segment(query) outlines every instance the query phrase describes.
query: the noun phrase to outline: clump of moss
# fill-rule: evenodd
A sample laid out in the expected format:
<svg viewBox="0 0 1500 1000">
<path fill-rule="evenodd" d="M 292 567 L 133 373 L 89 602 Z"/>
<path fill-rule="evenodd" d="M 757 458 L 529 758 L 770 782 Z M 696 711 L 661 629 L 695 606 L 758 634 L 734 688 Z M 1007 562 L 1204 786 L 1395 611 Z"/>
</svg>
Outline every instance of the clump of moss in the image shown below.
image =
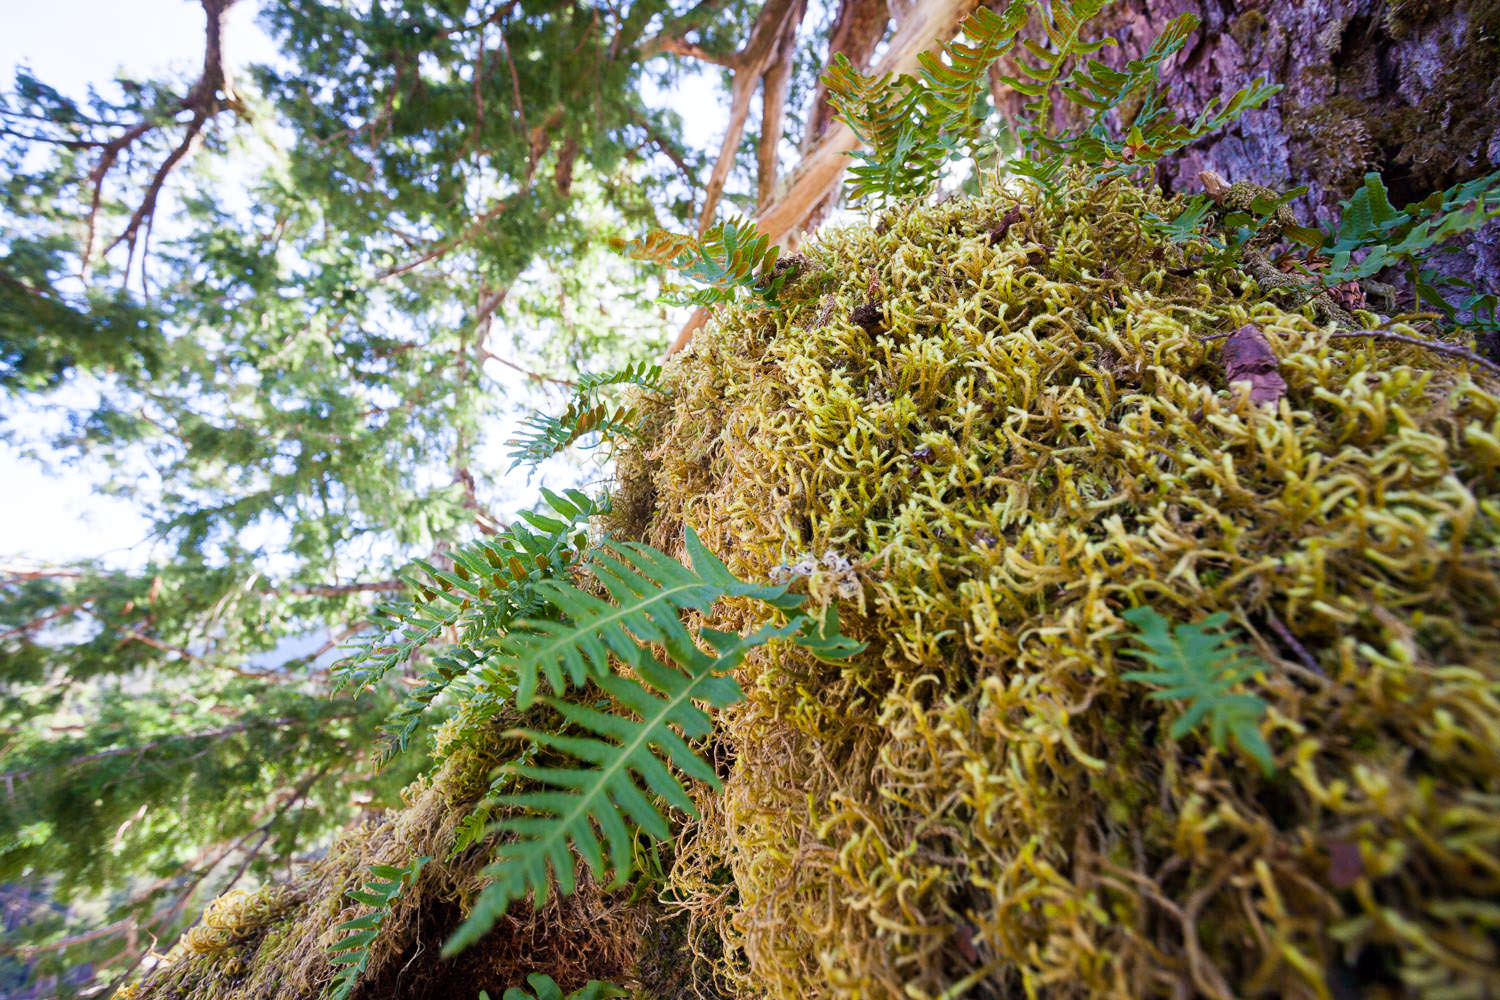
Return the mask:
<svg viewBox="0 0 1500 1000">
<path fill-rule="evenodd" d="M 688 523 L 744 578 L 764 578 L 808 553 L 835 552 L 852 563 L 860 592 L 840 602 L 845 631 L 871 644 L 859 658 L 834 666 L 779 649 L 747 660 L 740 679 L 748 697 L 723 720 L 725 789 L 685 836 L 670 886 L 721 989 L 740 997 L 1279 996 L 1480 997 L 1500 990 L 1500 395 L 1456 363 L 1397 342 L 1335 339 L 1306 312 L 1287 311 L 1238 273 L 1201 270 L 1142 220 L 1176 211 L 1153 190 L 1072 188 L 1057 207 L 1022 189 L 890 214 L 885 227 L 830 231 L 803 249 L 809 272 L 836 276 L 830 288 L 788 285 L 783 311 L 726 310 L 667 375 L 675 394 L 651 416 L 645 442 L 621 460 L 622 528 L 667 547 Z M 1252 688 L 1270 707 L 1261 728 L 1275 755 L 1275 774 L 1195 733 L 1175 741 L 1166 731 L 1179 710 L 1121 675 L 1135 668 L 1124 610 L 1142 604 L 1182 622 L 1223 610 L 1266 668 Z M 1288 387 L 1284 400 L 1261 407 L 1227 384 L 1214 337 L 1252 323 L 1264 333 Z M 806 582 L 816 602 L 835 601 L 845 579 L 816 567 Z"/>
<path fill-rule="evenodd" d="M 651 916 L 621 891 L 606 892 L 583 874 L 573 896 L 553 899 L 539 909 L 516 906 L 482 942 L 450 961 L 439 959 L 440 949 L 486 882 L 482 870 L 491 857 L 491 842 L 456 851 L 458 827 L 478 804 L 494 766 L 515 741 L 497 737 L 488 748 L 448 744 L 450 755 L 437 773 L 405 790 L 403 808 L 342 834 L 324 857 L 302 868 L 288 885 L 267 887 L 255 893 L 232 892 L 209 905 L 199 923 L 148 974 L 121 992 L 132 1000 L 246 1000 L 264 998 L 312 1000 L 324 996 L 336 970 L 329 960 L 331 946 L 346 934 L 338 925 L 369 911 L 346 894 L 365 885 L 373 863 L 404 867 L 423 855 L 435 858 L 396 902 L 371 947 L 370 964 L 351 995 L 358 1000 L 472 997 L 483 988 L 498 996 L 536 971 L 550 975 L 565 989 L 577 989 L 590 979 L 625 980 L 636 963 L 635 952 Z"/>
</svg>

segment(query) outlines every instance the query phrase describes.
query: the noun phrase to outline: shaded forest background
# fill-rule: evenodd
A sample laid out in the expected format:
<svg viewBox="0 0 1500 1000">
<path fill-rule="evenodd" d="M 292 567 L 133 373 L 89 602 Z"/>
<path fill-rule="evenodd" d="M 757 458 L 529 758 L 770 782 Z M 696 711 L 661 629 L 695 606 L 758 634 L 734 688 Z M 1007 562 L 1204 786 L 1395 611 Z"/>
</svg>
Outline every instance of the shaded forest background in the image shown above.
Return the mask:
<svg viewBox="0 0 1500 1000">
<path fill-rule="evenodd" d="M 397 573 L 415 557 L 440 566 L 455 543 L 511 524 L 527 491 L 496 431 L 531 406 L 558 408 L 585 372 L 616 368 L 684 344 L 707 316 L 659 304 L 667 276 L 617 256 L 610 245 L 656 226 L 698 232 L 736 212 L 788 247 L 835 215 L 852 133 L 834 120 L 819 75 L 836 52 L 864 70 L 906 70 L 974 6 L 951 0 L 590 5 L 447 2 L 266 3 L 259 16 L 282 58 L 237 75 L 225 59 L 228 0 L 205 0 L 200 71 L 184 79 L 102 81 L 90 95 L 64 94 L 23 70 L 0 98 L 0 367 L 6 440 L 52 460 L 106 462 L 119 471 L 108 487 L 151 518 L 152 542 L 135 556 L 47 566 L 6 560 L 0 579 L 0 851 L 6 936 L 0 988 L 19 996 L 31 977 L 43 995 L 97 990 L 173 939 L 215 894 L 289 868 L 351 822 L 398 803 L 398 791 L 430 764 L 420 750 L 376 771 L 383 719 L 406 688 L 330 696 L 327 667 L 340 645 L 363 637 L 372 601 L 406 586 Z M 1308 185 L 1293 210 L 1326 221 L 1369 171 L 1380 171 L 1398 205 L 1500 167 L 1500 5 L 1272 0 L 1258 4 L 1119 1 L 1102 19 L 1122 43 L 1105 60 L 1133 59 L 1172 16 L 1193 10 L 1204 25 L 1164 78 L 1170 104 L 1193 110 L 1264 75 L 1286 87 L 1268 106 L 1159 166 L 1168 191 L 1198 191 L 1203 169 L 1283 190 Z M 1500 279 L 1500 229 L 1491 225 L 1448 256 L 1444 268 L 1491 287 Z M 716 146 L 686 143 L 683 116 L 697 113 L 693 88 L 713 84 L 728 99 Z M 1019 107 L 998 66 L 991 93 L 995 127 Z M 580 481 L 607 477 L 607 466 L 576 464 Z"/>
</svg>

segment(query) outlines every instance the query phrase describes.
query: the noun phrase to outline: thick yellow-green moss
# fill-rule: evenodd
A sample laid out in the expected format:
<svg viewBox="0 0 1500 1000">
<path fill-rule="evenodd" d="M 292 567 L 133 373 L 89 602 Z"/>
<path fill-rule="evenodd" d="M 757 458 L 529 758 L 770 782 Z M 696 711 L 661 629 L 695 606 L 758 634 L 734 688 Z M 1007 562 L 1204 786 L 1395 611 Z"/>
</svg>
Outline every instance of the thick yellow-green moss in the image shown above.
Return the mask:
<svg viewBox="0 0 1500 1000">
<path fill-rule="evenodd" d="M 719 958 L 720 985 L 741 997 L 1474 997 L 1500 995 L 1500 396 L 1450 360 L 1398 343 L 1341 339 L 1268 301 L 1234 272 L 1216 278 L 1141 228 L 1141 212 L 1172 213 L 1156 195 L 1117 185 L 1048 209 L 1027 193 L 954 201 L 824 235 L 807 248 L 784 311 L 727 311 L 668 372 L 675 394 L 653 414 L 647 441 L 622 459 L 618 524 L 670 549 L 690 523 L 741 576 L 760 578 L 830 552 L 852 561 L 858 594 L 840 601 L 847 631 L 872 644 L 856 661 L 833 666 L 781 651 L 750 661 L 742 673 L 748 698 L 723 720 L 732 774 L 686 838 L 670 890 L 694 914 L 699 943 Z M 1180 709 L 1120 675 L 1138 667 L 1120 611 L 1144 603 L 1181 622 L 1224 610 L 1267 668 L 1252 687 L 1271 705 L 1262 730 L 1277 754 L 1273 778 L 1197 733 L 1175 742 L 1165 732 Z M 1280 406 L 1259 409 L 1227 385 L 1214 339 L 1250 322 L 1266 332 L 1289 388 Z M 807 582 L 816 602 L 832 601 L 849 576 L 821 564 Z M 1001 234 L 1003 217 L 1019 201 L 1024 215 Z"/>
<path fill-rule="evenodd" d="M 484 940 L 452 961 L 440 960 L 438 952 L 486 881 L 481 870 L 491 857 L 489 844 L 455 852 L 456 829 L 484 793 L 496 757 L 447 744 L 453 753 L 434 776 L 416 782 L 404 792 L 404 807 L 340 834 L 326 856 L 302 868 L 286 886 L 269 886 L 255 893 L 232 892 L 211 903 L 196 926 L 146 975 L 123 989 L 120 996 L 135 1000 L 311 1000 L 325 996 L 336 969 L 329 960 L 330 948 L 348 933 L 337 926 L 370 910 L 346 895 L 368 882 L 372 863 L 407 867 L 420 855 L 434 858 L 397 900 L 372 946 L 368 968 L 351 994 L 357 1000 L 446 1000 L 450 997 L 472 998 L 485 988 L 497 997 L 535 971 L 550 974 L 567 989 L 578 988 L 591 978 L 624 980 L 636 965 L 645 916 L 620 893 L 607 894 L 585 875 L 575 895 L 550 901 L 538 910 L 516 906 Z M 516 741 L 497 736 L 491 749 L 502 755 L 516 750 Z"/>
</svg>

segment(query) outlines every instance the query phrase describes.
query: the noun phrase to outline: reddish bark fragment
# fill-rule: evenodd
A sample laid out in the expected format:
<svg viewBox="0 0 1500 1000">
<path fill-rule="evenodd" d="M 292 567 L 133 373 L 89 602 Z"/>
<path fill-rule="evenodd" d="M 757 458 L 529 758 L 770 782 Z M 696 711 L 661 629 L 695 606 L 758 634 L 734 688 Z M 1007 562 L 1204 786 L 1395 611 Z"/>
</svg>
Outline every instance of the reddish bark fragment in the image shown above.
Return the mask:
<svg viewBox="0 0 1500 1000">
<path fill-rule="evenodd" d="M 1225 342 L 1222 351 L 1222 359 L 1230 385 L 1240 382 L 1249 382 L 1249 399 L 1256 404 L 1274 404 L 1286 394 L 1286 384 L 1278 370 L 1278 361 L 1261 329 L 1253 324 L 1248 324 L 1236 330 Z"/>
<path fill-rule="evenodd" d="M 999 223 L 988 235 L 988 240 L 991 245 L 995 245 L 1005 238 L 1011 226 L 1022 219 L 1022 213 L 1019 206 L 1014 206 L 1003 215 Z"/>
<path fill-rule="evenodd" d="M 1329 879 L 1333 887 L 1341 889 L 1348 888 L 1366 874 L 1361 853 L 1357 844 L 1344 841 L 1334 841 L 1328 844 L 1330 857 Z"/>
<path fill-rule="evenodd" d="M 871 301 L 853 309 L 849 320 L 855 325 L 863 327 L 866 331 L 873 334 L 883 328 L 883 320 L 879 303 Z"/>
</svg>

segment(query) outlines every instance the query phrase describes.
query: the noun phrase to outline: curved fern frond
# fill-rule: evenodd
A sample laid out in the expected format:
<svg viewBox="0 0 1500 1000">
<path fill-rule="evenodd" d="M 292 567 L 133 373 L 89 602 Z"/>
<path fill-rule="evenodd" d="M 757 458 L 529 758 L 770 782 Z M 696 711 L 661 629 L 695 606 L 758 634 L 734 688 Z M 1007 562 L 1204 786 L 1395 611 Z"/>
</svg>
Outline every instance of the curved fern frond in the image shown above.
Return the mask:
<svg viewBox="0 0 1500 1000">
<path fill-rule="evenodd" d="M 1075 61 L 1092 54 L 1116 41 L 1108 36 L 1091 42 L 1081 39 L 1084 28 L 1103 8 L 1109 0 L 1077 0 L 1070 2 L 1055 1 L 1047 6 L 1036 4 L 1051 49 L 1031 39 L 1023 40 L 1021 44 L 1032 61 L 1017 57 L 1016 66 L 1025 78 L 1002 74 L 1001 81 L 1031 99 L 1023 107 L 1034 128 L 1044 131 L 1051 119 L 1052 88 Z"/>
<path fill-rule="evenodd" d="M 1196 14 L 1185 13 L 1171 20 L 1143 55 L 1117 70 L 1096 59 L 1089 59 L 1077 67 L 1060 89 L 1071 100 L 1098 115 L 1109 111 L 1143 87 L 1156 83 L 1163 62 L 1182 48 L 1202 21 Z"/>
<path fill-rule="evenodd" d="M 651 261 L 679 272 L 686 278 L 704 285 L 683 300 L 683 304 L 707 306 L 734 300 L 738 289 L 748 289 L 768 305 L 775 305 L 776 297 L 787 276 L 776 269 L 779 251 L 768 235 L 759 232 L 753 223 L 737 216 L 709 230 L 700 238 L 653 229 L 642 239 L 619 244 L 619 248 L 632 258 Z"/>
<path fill-rule="evenodd" d="M 347 897 L 374 908 L 369 913 L 338 925 L 335 929 L 350 932 L 331 946 L 329 959 L 332 964 L 340 967 L 329 986 L 328 1000 L 345 1000 L 368 965 L 371 947 L 399 895 L 416 880 L 430 856 L 422 856 L 405 868 L 379 864 L 370 866 L 371 877 L 362 889 L 348 890 Z"/>
<path fill-rule="evenodd" d="M 623 437 L 633 437 L 638 433 L 640 419 L 636 410 L 628 405 L 612 404 L 600 398 L 600 390 L 615 386 L 630 385 L 647 391 L 660 392 L 660 365 L 641 361 L 614 372 L 585 375 L 579 379 L 573 395 L 562 414 L 556 417 L 534 412 L 523 424 L 523 432 L 511 441 L 512 470 L 521 465 L 533 466 L 562 451 L 591 433 L 599 432 L 599 445 Z"/>
<path fill-rule="evenodd" d="M 980 6 L 960 24 L 960 34 L 969 41 L 945 41 L 939 46 L 940 54 L 924 52 L 919 55 L 920 75 L 930 97 L 930 103 L 944 113 L 943 127 L 970 139 L 977 131 L 981 120 L 974 110 L 988 93 L 988 70 L 990 65 L 1013 48 L 1019 31 L 1026 23 L 1030 7 L 1022 0 L 1015 0 L 1001 14 Z"/>
<path fill-rule="evenodd" d="M 796 635 L 806 630 L 809 619 L 798 617 L 782 626 L 764 626 L 747 637 L 705 629 L 701 633 L 715 653 L 703 653 L 684 632 L 665 643 L 678 667 L 664 665 L 646 646 L 632 646 L 619 657 L 632 668 L 634 678 L 606 672 L 594 682 L 633 718 L 549 696 L 545 702 L 587 737 L 527 729 L 515 733 L 559 756 L 579 761 L 585 767 L 512 765 L 509 770 L 532 783 L 533 789 L 498 797 L 497 805 L 525 812 L 495 823 L 495 829 L 513 836 L 487 871 L 493 880 L 443 950 L 449 955 L 478 940 L 514 901 L 529 896 L 537 907 L 547 900 L 555 878 L 559 894 L 571 894 L 575 885 L 574 851 L 602 882 L 611 872 L 619 884 L 634 870 L 634 827 L 659 840 L 671 839 L 670 827 L 655 798 L 691 816 L 696 814 L 692 801 L 673 769 L 716 788 L 719 783 L 713 769 L 687 743 L 709 735 L 710 717 L 698 703 L 722 709 L 743 697 L 738 684 L 729 674 L 750 649 L 776 638 Z"/>
<path fill-rule="evenodd" d="M 631 657 L 639 640 L 683 647 L 691 644 L 679 614 L 685 610 L 707 612 L 714 602 L 730 596 L 756 599 L 787 613 L 796 610 L 805 598 L 788 593 L 787 587 L 743 583 L 689 529 L 685 536 L 691 569 L 651 547 L 631 542 L 607 542 L 592 551 L 585 567 L 604 587 L 614 603 L 585 592 L 562 578 L 538 584 L 538 594 L 564 616 L 565 621 L 531 620 L 499 637 L 493 661 L 480 675 L 494 684 L 514 677 L 515 703 L 523 710 L 533 702 L 541 675 L 545 677 L 554 693 L 563 694 L 569 681 L 574 687 L 608 674 L 608 656 Z"/>
<path fill-rule="evenodd" d="M 877 79 L 862 75 L 842 53 L 837 53 L 823 78 L 834 113 L 849 126 L 865 147 L 849 153 L 859 164 L 849 169 L 851 197 L 857 202 L 877 196 L 882 202 L 926 193 L 940 174 L 946 150 L 940 148 L 936 116 L 928 113 L 921 87 L 911 76 L 887 74 Z"/>
</svg>

